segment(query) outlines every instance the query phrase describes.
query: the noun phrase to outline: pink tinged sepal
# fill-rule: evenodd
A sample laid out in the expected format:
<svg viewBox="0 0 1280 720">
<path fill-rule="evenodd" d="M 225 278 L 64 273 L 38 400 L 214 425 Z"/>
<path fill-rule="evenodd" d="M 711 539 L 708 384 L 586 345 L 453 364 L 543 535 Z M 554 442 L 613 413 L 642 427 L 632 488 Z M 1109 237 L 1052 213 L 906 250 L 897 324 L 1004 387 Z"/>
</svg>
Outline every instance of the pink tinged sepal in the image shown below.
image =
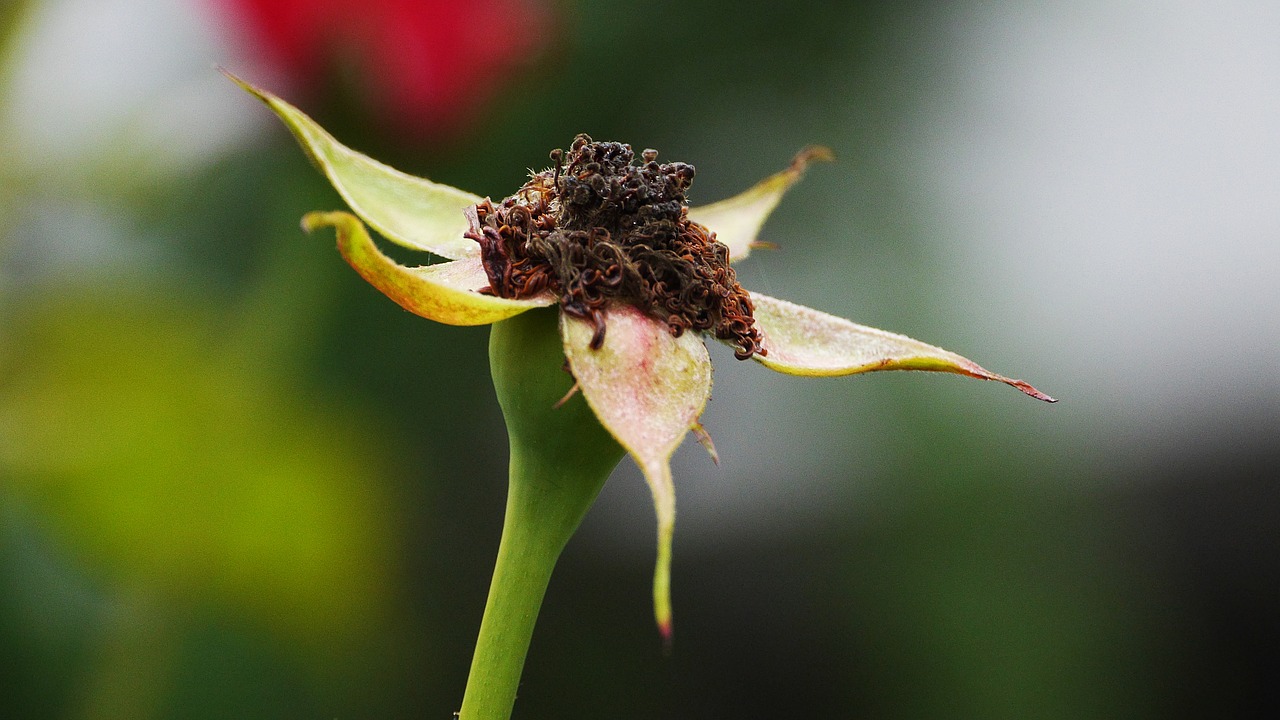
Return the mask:
<svg viewBox="0 0 1280 720">
<path fill-rule="evenodd" d="M 463 210 L 481 201 L 480 197 L 456 188 L 403 173 L 344 146 L 305 114 L 285 101 L 224 71 L 227 76 L 274 111 L 292 132 L 313 162 L 325 175 L 354 212 L 380 234 L 397 244 L 456 260 L 479 253 L 478 244 L 462 235 L 469 229 Z"/>
<path fill-rule="evenodd" d="M 864 326 L 803 306 L 755 293 L 750 294 L 755 307 L 754 318 L 764 337 L 765 356 L 754 357 L 765 366 L 786 374 L 813 376 L 835 376 L 885 370 L 916 370 L 946 372 L 1005 383 L 1034 398 L 1048 402 L 1057 401 L 1023 381 L 1010 379 L 994 373 L 959 355 L 898 334 Z"/>
<path fill-rule="evenodd" d="M 658 546 L 653 588 L 656 620 L 662 635 L 669 640 L 672 629 L 670 589 L 671 550 L 675 515 L 675 500 L 669 459 L 690 429 L 695 426 L 711 392 L 711 364 L 705 347 L 697 333 L 686 332 L 679 338 L 672 337 L 666 324 L 629 305 L 615 305 L 605 312 L 607 332 L 599 350 L 589 348 L 595 331 L 595 324 L 561 313 L 561 327 L 566 358 L 584 397 L 602 424 L 641 468 L 652 493 L 658 524 Z"/>
<path fill-rule="evenodd" d="M 339 250 L 348 263 L 368 282 L 407 310 L 423 317 L 450 325 L 484 325 L 511 317 L 530 309 L 555 304 L 555 298 L 549 295 L 526 300 L 513 300 L 480 294 L 478 290 L 489 284 L 478 255 L 435 265 L 409 268 L 398 264 L 380 251 L 359 219 L 347 212 L 310 212 L 302 220 L 303 229 L 309 232 L 325 227 L 334 227 L 337 232 Z"/>
<path fill-rule="evenodd" d="M 830 149 L 819 146 L 810 146 L 798 153 L 788 168 L 766 178 L 741 194 L 704 206 L 691 207 L 688 212 L 689 218 L 714 232 L 718 241 L 728 246 L 730 262 L 736 262 L 746 257 L 752 248 L 759 245 L 757 237 L 764 223 L 788 189 L 801 179 L 807 166 L 813 161 L 831 161 L 834 157 Z"/>
</svg>

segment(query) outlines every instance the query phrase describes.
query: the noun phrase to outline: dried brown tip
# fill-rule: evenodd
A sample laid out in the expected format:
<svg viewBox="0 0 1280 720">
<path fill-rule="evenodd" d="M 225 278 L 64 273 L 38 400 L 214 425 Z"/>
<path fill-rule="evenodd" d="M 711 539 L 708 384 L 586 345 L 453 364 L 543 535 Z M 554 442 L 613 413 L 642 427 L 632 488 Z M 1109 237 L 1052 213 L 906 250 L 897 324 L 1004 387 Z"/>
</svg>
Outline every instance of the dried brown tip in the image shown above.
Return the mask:
<svg viewBox="0 0 1280 720">
<path fill-rule="evenodd" d="M 835 154 L 831 149 L 825 146 L 816 145 L 812 145 L 804 148 L 793 158 L 790 169 L 797 172 L 803 172 L 811 162 L 833 162 L 835 159 Z"/>
<path fill-rule="evenodd" d="M 720 463 L 720 459 L 712 438 L 709 433 L 700 422 L 696 422 L 691 427 L 691 431 L 698 443 L 704 448 L 711 458 L 714 464 L 718 466 Z"/>
<path fill-rule="evenodd" d="M 1040 391 L 1025 381 L 1017 380 L 1005 380 L 1006 383 L 1033 398 L 1050 403 L 1056 403 L 1058 400 Z"/>
</svg>

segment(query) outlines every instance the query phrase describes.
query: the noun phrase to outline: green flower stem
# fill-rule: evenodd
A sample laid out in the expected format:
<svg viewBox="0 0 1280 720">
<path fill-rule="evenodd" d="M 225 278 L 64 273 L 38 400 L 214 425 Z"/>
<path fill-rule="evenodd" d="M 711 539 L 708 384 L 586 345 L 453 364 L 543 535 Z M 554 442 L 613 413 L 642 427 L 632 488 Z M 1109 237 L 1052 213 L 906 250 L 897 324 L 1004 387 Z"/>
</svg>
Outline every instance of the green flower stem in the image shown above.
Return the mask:
<svg viewBox="0 0 1280 720">
<path fill-rule="evenodd" d="M 624 452 L 597 420 L 579 394 L 557 408 L 556 404 L 574 383 L 565 369 L 556 308 L 530 311 L 492 326 L 489 355 L 495 388 L 508 428 L 510 447 L 510 478 L 504 528 L 488 598 L 460 714 L 460 720 L 507 720 L 511 715 L 521 674 L 540 606 L 558 557 Z"/>
</svg>

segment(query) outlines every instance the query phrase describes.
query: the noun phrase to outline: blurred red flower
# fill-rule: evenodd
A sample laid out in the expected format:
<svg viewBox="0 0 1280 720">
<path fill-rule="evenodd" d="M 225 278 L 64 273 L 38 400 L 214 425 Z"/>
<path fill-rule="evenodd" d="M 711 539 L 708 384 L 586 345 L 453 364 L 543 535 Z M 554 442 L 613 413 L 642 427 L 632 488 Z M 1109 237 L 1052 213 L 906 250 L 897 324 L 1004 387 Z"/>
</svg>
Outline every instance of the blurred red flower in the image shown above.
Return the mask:
<svg viewBox="0 0 1280 720">
<path fill-rule="evenodd" d="M 301 91 L 316 89 L 336 67 L 353 67 L 372 107 L 399 130 L 420 138 L 448 136 L 463 128 L 501 87 L 502 80 L 517 69 L 547 42 L 551 26 L 551 9 L 544 0 L 212 0 L 231 24 L 233 32 L 247 39 L 261 59 Z"/>
</svg>

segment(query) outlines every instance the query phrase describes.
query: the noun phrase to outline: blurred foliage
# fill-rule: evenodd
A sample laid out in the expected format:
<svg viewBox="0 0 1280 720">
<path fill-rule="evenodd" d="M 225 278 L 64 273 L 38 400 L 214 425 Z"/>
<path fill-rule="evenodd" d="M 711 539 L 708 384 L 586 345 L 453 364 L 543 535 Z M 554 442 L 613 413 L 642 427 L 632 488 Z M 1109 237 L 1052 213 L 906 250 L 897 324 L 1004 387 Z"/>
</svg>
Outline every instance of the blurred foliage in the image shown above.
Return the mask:
<svg viewBox="0 0 1280 720">
<path fill-rule="evenodd" d="M 13 0 L 0 7 L 0 60 L 6 59 L 14 36 L 19 30 L 19 23 L 31 2 L 24 0 Z"/>
<path fill-rule="evenodd" d="M 220 602 L 260 614 L 267 626 L 312 640 L 337 640 L 337 634 L 366 632 L 382 611 L 389 538 L 387 499 L 378 475 L 375 449 L 357 428 L 357 413 L 330 407 L 314 392 L 300 403 L 260 364 L 262 339 L 240 337 L 208 316 L 210 310 L 177 292 L 70 287 L 54 298 L 32 297 L 8 332 L 14 349 L 5 361 L 0 423 L 7 428 L 0 451 L 15 499 L 43 518 L 76 555 L 111 582 L 191 603 Z"/>
</svg>

